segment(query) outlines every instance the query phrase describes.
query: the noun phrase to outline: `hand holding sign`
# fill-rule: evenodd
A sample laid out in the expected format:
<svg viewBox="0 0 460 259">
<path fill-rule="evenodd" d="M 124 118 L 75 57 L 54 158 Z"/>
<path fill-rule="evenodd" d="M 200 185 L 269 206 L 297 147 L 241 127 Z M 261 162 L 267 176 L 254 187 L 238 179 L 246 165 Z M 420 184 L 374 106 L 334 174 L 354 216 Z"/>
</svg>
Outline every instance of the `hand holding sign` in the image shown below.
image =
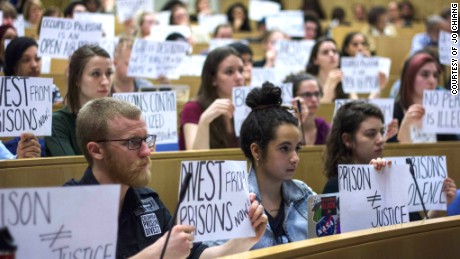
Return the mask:
<svg viewBox="0 0 460 259">
<path fill-rule="evenodd" d="M 229 99 L 223 98 L 219 98 L 214 101 L 202 114 L 199 121 L 204 123 L 209 124 L 213 121 L 218 117 L 222 115 L 229 119 L 233 118 L 234 107 L 231 100 Z"/>
<path fill-rule="evenodd" d="M 31 158 L 40 157 L 41 153 L 41 147 L 37 139 L 34 134 L 30 133 L 25 133 L 21 134 L 17 149 L 17 157 L 20 158 Z"/>
</svg>

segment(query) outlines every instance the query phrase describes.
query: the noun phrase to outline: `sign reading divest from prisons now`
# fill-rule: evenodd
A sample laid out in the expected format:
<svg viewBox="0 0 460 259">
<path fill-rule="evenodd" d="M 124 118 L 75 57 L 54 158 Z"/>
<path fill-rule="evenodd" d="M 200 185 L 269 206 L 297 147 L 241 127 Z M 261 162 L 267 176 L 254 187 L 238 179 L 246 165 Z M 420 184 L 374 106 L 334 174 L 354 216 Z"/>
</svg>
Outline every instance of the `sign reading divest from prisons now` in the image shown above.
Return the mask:
<svg viewBox="0 0 460 259">
<path fill-rule="evenodd" d="M 53 78 L 15 77 L 0 77 L 0 137 L 11 137 L 18 136 L 22 133 L 27 132 L 31 132 L 38 136 L 51 136 L 52 112 L 52 102 Z"/>
<path fill-rule="evenodd" d="M 252 86 L 250 87 L 234 87 L 232 90 L 232 101 L 235 109 L 233 114 L 234 124 L 234 128 L 236 136 L 239 136 L 240 134 L 241 127 L 244 121 L 251 111 L 251 110 L 246 104 L 246 97 L 252 89 L 262 86 Z M 293 99 L 292 90 L 292 83 L 285 83 L 287 84 L 276 85 L 281 88 L 282 94 L 282 101 L 283 101 L 282 105 L 291 107 L 291 100 Z"/>
<path fill-rule="evenodd" d="M 423 120 L 423 132 L 427 133 L 448 134 L 459 134 L 460 130 L 460 95 L 452 95 L 450 91 L 440 90 L 425 90 L 424 92 L 423 105 L 425 109 L 425 114 Z"/>
<path fill-rule="evenodd" d="M 275 45 L 276 49 L 275 68 L 278 69 L 278 68 L 290 70 L 292 72 L 304 71 L 310 57 L 312 49 L 316 41 L 310 40 L 302 40 L 298 41 L 290 40 L 278 40 Z"/>
<path fill-rule="evenodd" d="M 157 144 L 169 144 L 178 142 L 177 125 L 177 118 L 176 91 L 161 91 L 159 92 L 126 93 L 117 93 L 112 96 L 115 98 L 123 100 L 135 105 L 141 109 L 143 118 L 144 117 L 149 133 L 157 135 Z"/>
<path fill-rule="evenodd" d="M 122 23 L 130 19 L 134 19 L 138 11 L 153 12 L 154 8 L 154 1 L 150 0 L 116 0 L 116 9 L 118 20 L 121 24 Z"/>
<path fill-rule="evenodd" d="M 414 157 L 387 157 L 386 160 L 391 161 L 397 165 L 406 164 L 406 158 L 411 159 L 414 170 L 414 175 L 417 181 L 423 201 L 427 210 L 447 210 L 446 194 L 442 191 L 444 180 L 447 176 L 446 156 L 416 156 Z M 409 200 L 408 204 L 410 212 L 416 212 L 423 211 L 423 208 L 421 204 L 420 198 L 417 192 L 415 183 L 411 177 L 410 184 L 405 192 L 409 196 Z M 410 171 L 404 172 L 399 173 L 410 174 Z"/>
<path fill-rule="evenodd" d="M 379 91 L 379 58 L 375 57 L 363 57 L 341 57 L 341 69 L 343 73 L 342 86 L 345 93 L 369 93 L 373 91 Z"/>
<path fill-rule="evenodd" d="M 410 171 L 406 164 L 390 166 L 378 171 L 371 165 L 356 165 L 338 165 L 338 178 L 340 201 L 340 221 L 342 233 L 357 230 L 369 228 L 373 228 L 409 222 L 409 214 L 408 203 L 409 197 L 406 193 L 411 179 L 409 174 L 400 173 Z"/>
<path fill-rule="evenodd" d="M 165 76 L 170 79 L 175 79 L 179 78 L 180 74 L 179 68 L 186 55 L 189 45 L 184 42 L 162 42 L 140 39 L 136 39 L 133 46 L 128 68 L 128 75 L 134 77 L 157 78 L 161 76 Z"/>
<path fill-rule="evenodd" d="M 367 99 L 361 100 L 359 101 L 364 101 L 375 105 L 376 106 L 380 108 L 384 116 L 385 123 L 386 125 L 390 124 L 393 118 L 394 103 L 394 99 L 390 98 L 379 98 L 375 99 Z M 357 100 L 349 99 L 336 99 L 335 102 L 334 112 L 334 116 L 339 108 L 343 105 L 349 102 L 355 101 Z"/>
<path fill-rule="evenodd" d="M 178 215 L 179 224 L 191 225 L 195 226 L 195 242 L 218 240 L 255 236 L 255 232 L 251 225 L 251 221 L 249 217 L 249 207 L 251 204 L 249 198 L 249 189 L 247 179 L 247 161 L 183 161 L 181 164 L 181 183 L 187 174 L 193 174 L 185 197 L 179 208 Z"/>
<path fill-rule="evenodd" d="M 88 44 L 98 45 L 99 41 L 102 37 L 102 23 L 98 23 L 83 21 L 62 18 L 48 17 L 44 17 L 41 26 L 41 31 L 38 46 L 38 52 L 39 56 L 47 56 L 59 59 L 67 59 L 72 55 L 75 50 L 84 45 L 90 45 Z"/>
<path fill-rule="evenodd" d="M 61 187 L 45 188 L 0 189 L 0 227 L 7 227 L 18 247 L 15 258 L 89 258 L 100 259 L 116 257 L 116 248 L 118 224 L 118 213 L 120 190 L 120 185 L 102 185 L 98 186 Z"/>
</svg>

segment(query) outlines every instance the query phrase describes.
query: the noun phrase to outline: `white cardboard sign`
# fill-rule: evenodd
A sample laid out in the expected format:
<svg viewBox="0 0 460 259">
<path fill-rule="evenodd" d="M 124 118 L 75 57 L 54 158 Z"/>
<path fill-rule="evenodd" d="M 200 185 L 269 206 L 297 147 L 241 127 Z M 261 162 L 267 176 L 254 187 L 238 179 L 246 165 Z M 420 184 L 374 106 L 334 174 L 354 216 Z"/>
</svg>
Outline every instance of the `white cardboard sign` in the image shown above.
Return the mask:
<svg viewBox="0 0 460 259">
<path fill-rule="evenodd" d="M 17 77 L 0 77 L 0 137 L 11 137 L 18 136 L 25 132 L 31 132 L 38 136 L 51 136 L 52 114 L 52 102 L 53 78 Z"/>
<path fill-rule="evenodd" d="M 177 125 L 177 108 L 176 91 L 162 91 L 158 92 L 127 93 L 114 93 L 112 97 L 123 100 L 135 105 L 141 109 L 143 118 L 145 119 L 149 134 L 157 134 L 157 144 L 169 144 L 178 142 Z"/>
<path fill-rule="evenodd" d="M 62 187 L 42 188 L 6 189 L 0 189 L 0 226 L 7 226 L 18 247 L 15 258 L 66 258 L 70 257 L 75 258 L 88 254 L 99 255 L 93 258 L 116 258 L 116 250 L 118 223 L 118 213 L 120 190 L 120 185 L 104 185 L 102 186 Z"/>
<path fill-rule="evenodd" d="M 409 197 L 406 192 L 410 183 L 410 174 L 404 172 L 410 171 L 406 164 L 390 166 L 378 171 L 371 165 L 356 165 L 338 165 L 338 178 L 340 201 L 340 215 L 341 233 L 368 228 L 373 228 L 409 222 L 409 214 L 408 203 Z"/>
<path fill-rule="evenodd" d="M 249 208 L 250 204 L 249 195 L 249 189 L 247 179 L 247 161 L 183 161 L 181 165 L 181 184 L 186 174 L 193 174 L 185 197 L 179 208 L 178 215 L 178 220 L 179 224 L 191 225 L 195 226 L 195 242 L 218 240 L 255 236 L 255 232 L 251 225 L 251 221 L 249 217 Z"/>
</svg>

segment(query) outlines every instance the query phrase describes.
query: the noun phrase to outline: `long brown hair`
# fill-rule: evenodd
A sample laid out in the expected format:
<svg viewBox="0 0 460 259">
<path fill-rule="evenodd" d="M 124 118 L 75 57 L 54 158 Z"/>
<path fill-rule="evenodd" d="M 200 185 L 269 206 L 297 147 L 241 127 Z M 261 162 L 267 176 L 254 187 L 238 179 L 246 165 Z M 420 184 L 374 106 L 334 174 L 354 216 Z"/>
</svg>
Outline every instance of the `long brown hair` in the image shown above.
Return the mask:
<svg viewBox="0 0 460 259">
<path fill-rule="evenodd" d="M 217 74 L 219 64 L 229 56 L 233 55 L 241 59 L 239 53 L 231 47 L 222 47 L 214 50 L 209 53 L 205 61 L 202 72 L 201 79 L 201 84 L 197 96 L 197 100 L 205 111 L 218 97 L 217 92 L 217 87 L 212 84 Z M 210 125 L 210 148 L 226 148 L 230 146 L 230 141 L 226 134 L 221 133 L 226 132 L 224 116 L 218 116 Z"/>
<path fill-rule="evenodd" d="M 70 112 L 77 114 L 80 108 L 80 92 L 81 90 L 79 86 L 80 85 L 83 72 L 89 60 L 93 57 L 97 56 L 111 59 L 110 56 L 103 48 L 95 45 L 84 45 L 75 51 L 70 58 L 68 76 L 68 91 L 65 98 L 65 102 Z"/>
</svg>

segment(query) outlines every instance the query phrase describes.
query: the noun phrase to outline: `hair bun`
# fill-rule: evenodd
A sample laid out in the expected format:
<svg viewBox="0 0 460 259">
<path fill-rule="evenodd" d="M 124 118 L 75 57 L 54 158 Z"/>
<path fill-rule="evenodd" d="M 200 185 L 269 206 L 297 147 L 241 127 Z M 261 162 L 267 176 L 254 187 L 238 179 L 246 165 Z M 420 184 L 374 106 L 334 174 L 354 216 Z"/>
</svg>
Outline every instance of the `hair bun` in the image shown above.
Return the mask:
<svg viewBox="0 0 460 259">
<path fill-rule="evenodd" d="M 281 89 L 275 86 L 271 83 L 267 81 L 267 82 L 263 83 L 262 87 L 253 89 L 248 95 L 246 99 L 246 105 L 250 107 L 252 110 L 256 110 L 268 108 L 273 107 L 280 107 L 282 103 L 281 93 Z"/>
</svg>

